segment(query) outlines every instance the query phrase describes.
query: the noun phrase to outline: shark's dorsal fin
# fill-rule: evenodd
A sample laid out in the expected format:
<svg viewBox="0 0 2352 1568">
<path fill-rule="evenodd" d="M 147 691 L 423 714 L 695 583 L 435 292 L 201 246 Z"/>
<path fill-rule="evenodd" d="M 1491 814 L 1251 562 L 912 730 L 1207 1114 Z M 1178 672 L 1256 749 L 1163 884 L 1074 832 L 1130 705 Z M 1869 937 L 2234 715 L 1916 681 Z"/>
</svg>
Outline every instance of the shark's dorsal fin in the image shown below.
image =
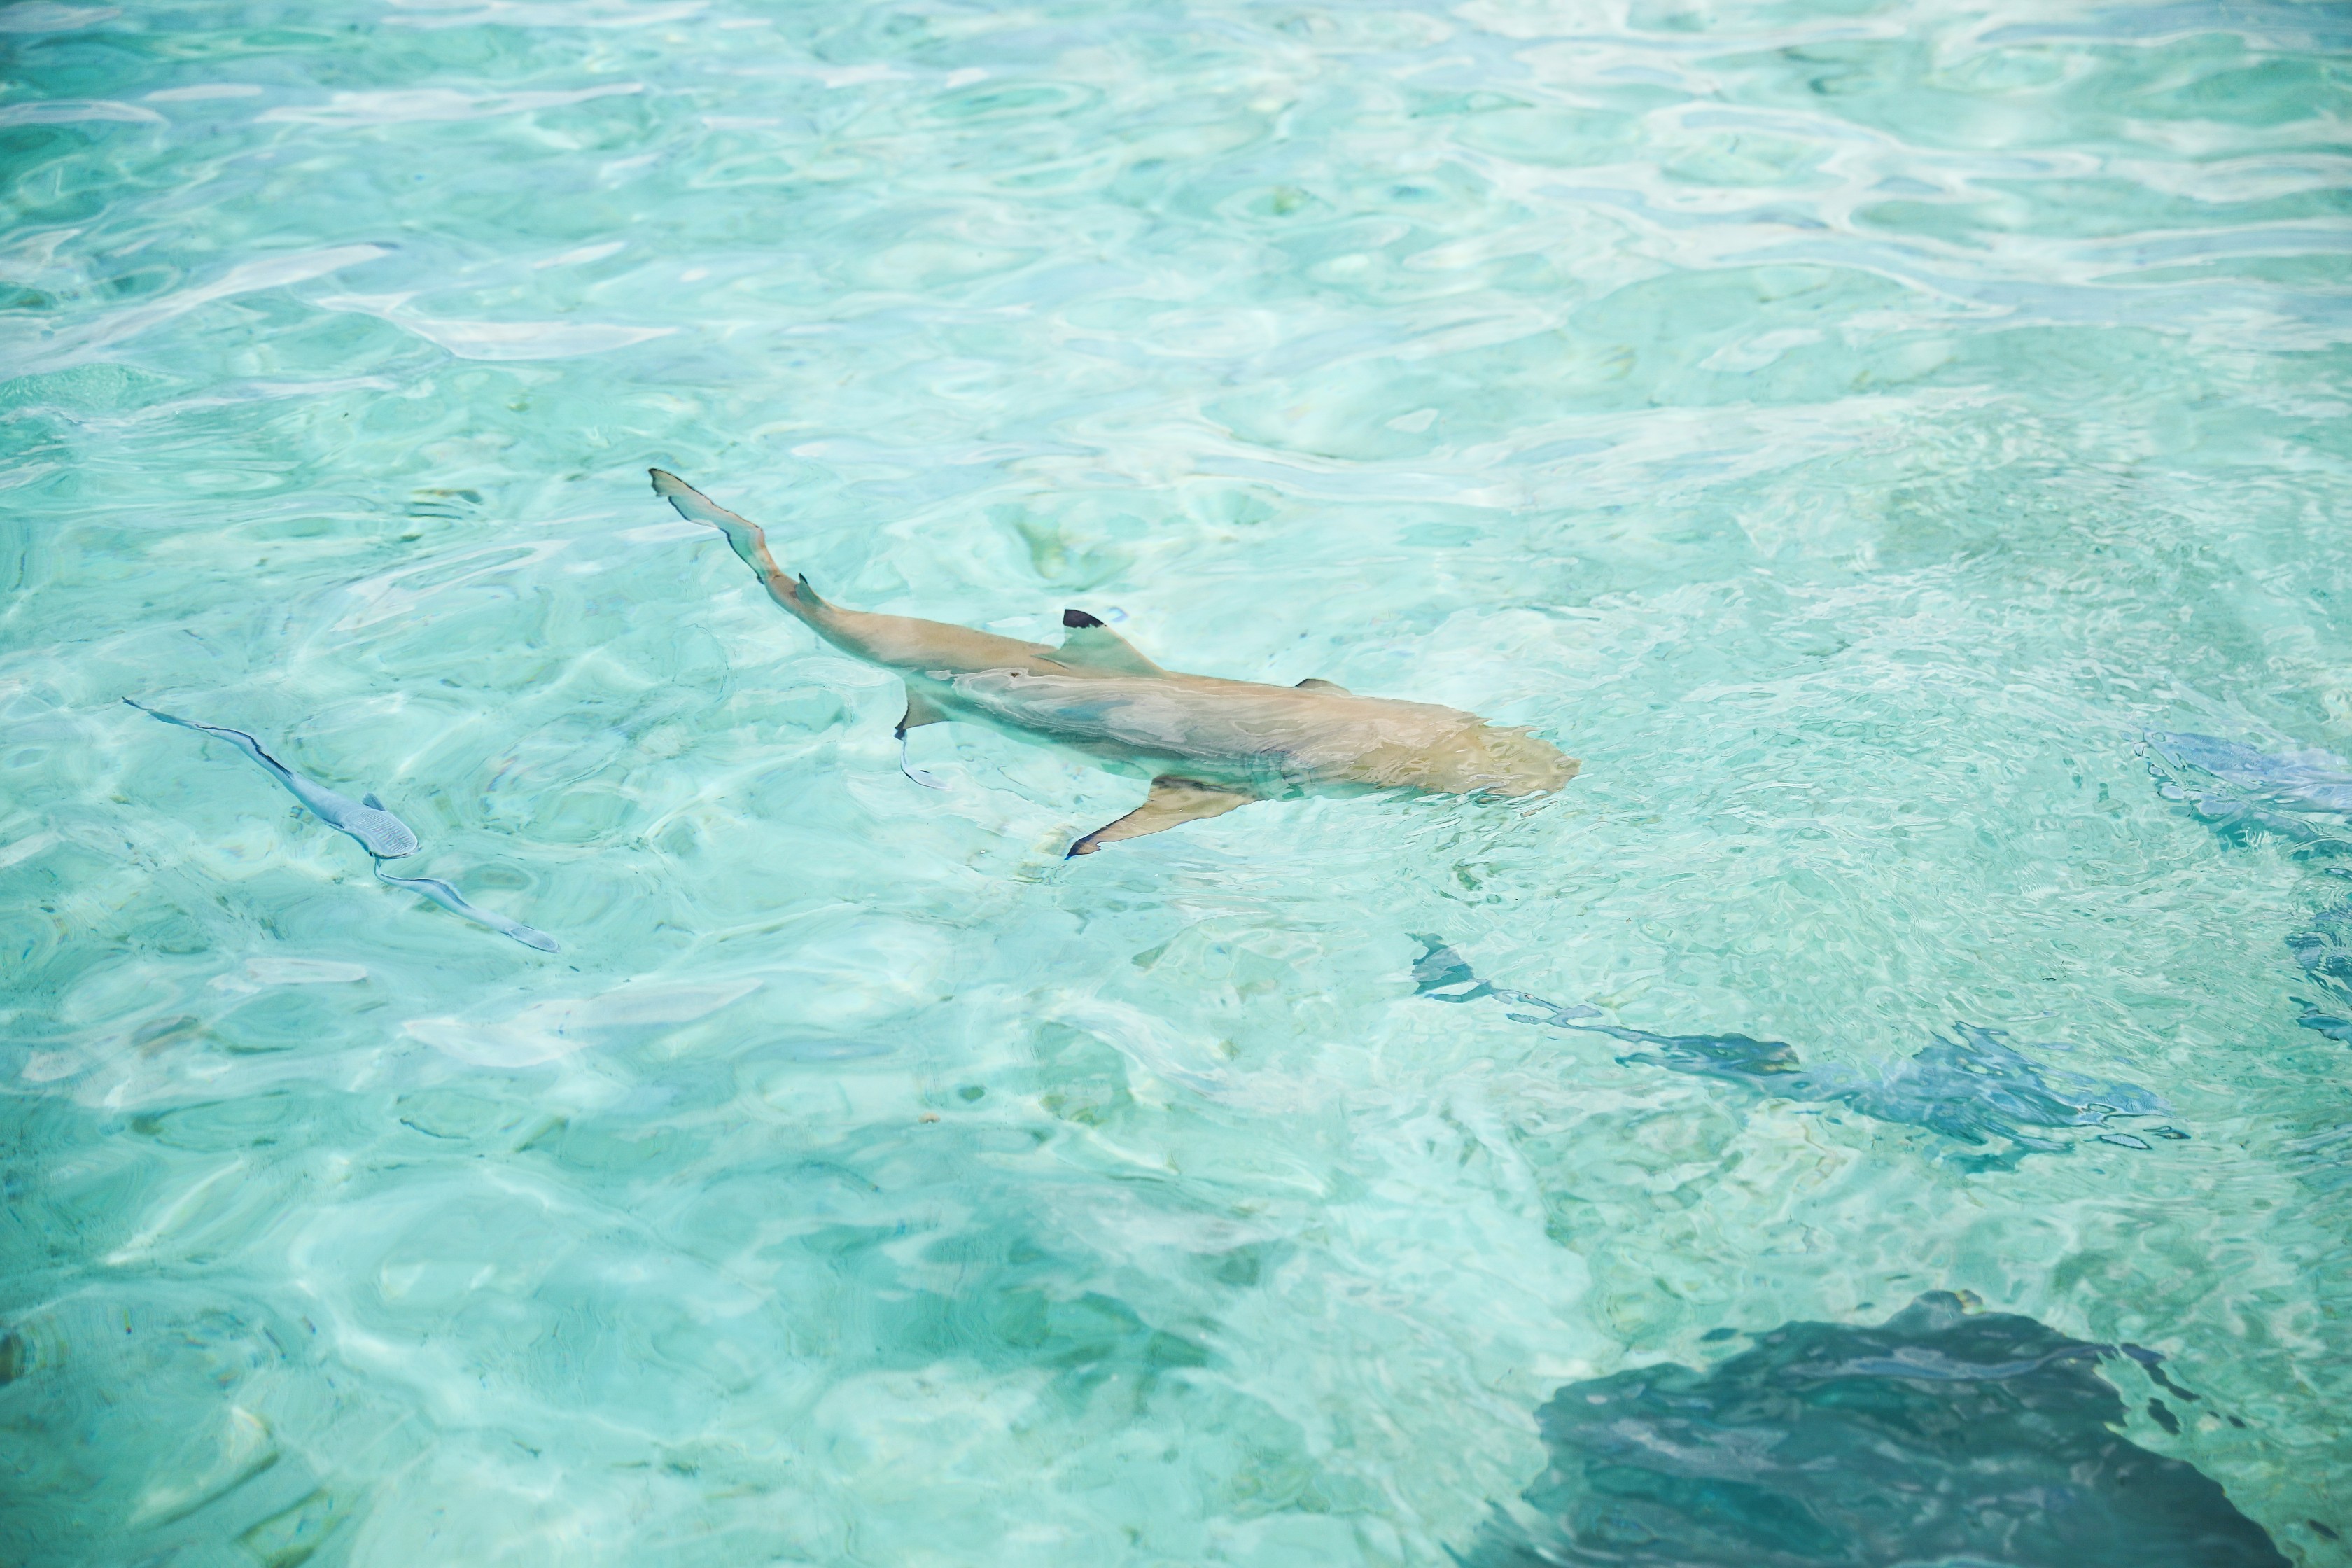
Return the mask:
<svg viewBox="0 0 2352 1568">
<path fill-rule="evenodd" d="M 1298 689 L 1343 694 L 1349 694 L 1347 689 L 1330 681 L 1318 678 L 1309 678 L 1296 683 Z"/>
<path fill-rule="evenodd" d="M 1167 673 L 1087 611 L 1071 608 L 1063 611 L 1063 626 L 1069 630 L 1056 655 L 1056 661 L 1074 668 L 1141 676 L 1158 676 Z"/>
</svg>

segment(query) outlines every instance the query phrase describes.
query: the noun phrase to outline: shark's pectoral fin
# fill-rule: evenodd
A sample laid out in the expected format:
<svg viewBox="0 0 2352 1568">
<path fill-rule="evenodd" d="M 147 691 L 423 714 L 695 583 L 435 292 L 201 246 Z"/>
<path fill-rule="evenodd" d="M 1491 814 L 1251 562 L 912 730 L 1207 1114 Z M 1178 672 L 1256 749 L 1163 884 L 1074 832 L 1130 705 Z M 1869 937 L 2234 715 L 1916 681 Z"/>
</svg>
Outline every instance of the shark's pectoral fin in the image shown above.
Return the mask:
<svg viewBox="0 0 2352 1568">
<path fill-rule="evenodd" d="M 1298 689 L 1348 694 L 1348 689 L 1328 680 L 1318 678 L 1309 678 L 1296 683 Z"/>
<path fill-rule="evenodd" d="M 1188 822 L 1217 816 L 1261 797 L 1165 775 L 1154 780 L 1150 796 L 1142 806 L 1074 842 L 1065 858 L 1096 852 L 1108 843 L 1157 833 Z"/>
<path fill-rule="evenodd" d="M 909 689 L 907 695 L 905 712 L 897 727 L 895 738 L 903 740 L 909 730 L 948 721 L 951 717 L 921 693 Z"/>
<path fill-rule="evenodd" d="M 1088 612 L 1073 608 L 1065 608 L 1061 621 L 1069 633 L 1056 653 L 1056 661 L 1071 668 L 1141 676 L 1158 676 L 1167 673 Z"/>
<path fill-rule="evenodd" d="M 372 792 L 363 795 L 362 804 L 374 810 L 383 811 L 386 809 L 377 795 Z"/>
</svg>

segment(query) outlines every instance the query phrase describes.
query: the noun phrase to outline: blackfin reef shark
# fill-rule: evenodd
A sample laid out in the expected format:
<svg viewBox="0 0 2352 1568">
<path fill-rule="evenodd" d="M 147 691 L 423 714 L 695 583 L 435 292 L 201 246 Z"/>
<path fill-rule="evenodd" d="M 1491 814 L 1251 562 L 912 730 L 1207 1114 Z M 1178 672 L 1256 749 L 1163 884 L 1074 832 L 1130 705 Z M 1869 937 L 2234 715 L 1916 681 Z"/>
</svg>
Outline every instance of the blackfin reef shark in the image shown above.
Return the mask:
<svg viewBox="0 0 2352 1568">
<path fill-rule="evenodd" d="M 1107 769 L 1150 779 L 1150 795 L 1139 808 L 1074 841 L 1066 856 L 1091 854 L 1109 844 L 1224 814 L 1252 802 L 1318 795 L 1363 795 L 1384 790 L 1512 798 L 1557 792 L 1577 774 L 1580 763 L 1521 727 L 1492 725 L 1475 715 L 1444 706 L 1356 695 L 1329 681 L 1310 679 L 1290 688 L 1171 671 L 1160 668 L 1086 610 L 1064 610 L 1065 642 L 1055 647 L 934 621 L 849 610 L 830 604 L 775 562 L 759 526 L 715 503 L 672 473 L 651 469 L 654 489 L 684 518 L 717 528 L 776 603 L 835 647 L 900 676 L 908 700 L 897 733 L 953 719 L 1078 752 Z"/>
<path fill-rule="evenodd" d="M 1957 1162 L 1970 1170 L 2011 1169 L 2027 1152 L 2063 1153 L 2072 1142 L 2049 1134 L 2062 1129 L 2092 1128 L 2100 1142 L 2144 1151 L 2154 1147 L 2136 1132 L 2110 1126 L 2111 1120 L 2170 1114 L 2163 1100 L 2139 1086 L 2102 1081 L 2038 1065 L 2013 1047 L 2004 1032 L 1960 1023 L 1953 1039 L 1936 1036 L 1920 1053 L 1874 1070 L 1843 1064 L 1805 1065 L 1792 1045 L 1735 1034 L 1670 1036 L 1595 1022 L 1601 1010 L 1586 1005 L 1563 1005 L 1482 980 L 1460 953 L 1435 936 L 1418 936 L 1426 950 L 1412 967 L 1417 996 L 1457 1005 L 1490 997 L 1510 1007 L 1513 1021 L 1598 1034 L 1641 1047 L 1617 1059 L 1708 1078 L 1792 1101 L 1838 1104 L 1874 1120 L 1924 1129 L 1969 1146 L 1987 1147 L 1997 1137 L 2009 1146 Z M 2190 1135 L 2168 1125 L 2149 1129 L 2151 1136 L 2179 1140 Z"/>
<path fill-rule="evenodd" d="M 556 939 L 530 926 L 472 904 L 450 883 L 433 878 L 395 876 L 385 870 L 383 862 L 415 856 L 423 847 L 415 833 L 370 792 L 358 801 L 296 772 L 271 755 L 254 736 L 242 731 L 189 721 L 126 698 L 124 702 L 154 719 L 225 741 L 255 761 L 323 823 L 352 838 L 369 854 L 376 878 L 389 885 L 413 891 L 470 921 L 544 952 L 562 951 Z"/>
</svg>

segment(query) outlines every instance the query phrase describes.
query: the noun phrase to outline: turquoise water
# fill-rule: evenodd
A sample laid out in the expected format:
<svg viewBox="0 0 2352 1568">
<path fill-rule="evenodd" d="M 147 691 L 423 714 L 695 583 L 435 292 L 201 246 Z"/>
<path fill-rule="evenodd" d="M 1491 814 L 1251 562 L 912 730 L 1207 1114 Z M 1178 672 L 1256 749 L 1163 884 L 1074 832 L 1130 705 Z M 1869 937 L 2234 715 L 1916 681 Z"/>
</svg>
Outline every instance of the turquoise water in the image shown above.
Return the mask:
<svg viewBox="0 0 2352 1568">
<path fill-rule="evenodd" d="M 2084 1423 L 2199 1473 L 2294 1563 L 2350 1563 L 2352 1151 L 2352 25 L 2335 5 L 1693 5 L 768 6 L 721 0 L 410 0 L 330 6 L 20 3 L 0 9 L 0 1558 L 34 1564 L 1393 1564 L 1502 1560 L 1580 1485 L 1548 1411 L 1669 1363 L 1705 1389 L 1745 1387 L 1744 1334 L 1855 1335 L 1944 1290 L 2036 1345 L 2123 1346 L 2058 1391 Z M 755 518 L 829 598 L 1042 638 L 1081 605 L 1173 668 L 1442 702 L 1538 729 L 1585 763 L 1558 797 L 1271 803 L 1065 863 L 1068 841 L 1137 805 L 1140 784 L 968 725 L 919 730 L 898 773 L 898 682 L 821 646 L 645 485 L 658 463 Z M 122 698 L 252 733 L 289 768 L 396 812 L 425 847 L 393 865 L 559 941 L 543 954 L 400 889 L 232 746 L 136 713 Z"/>
</svg>

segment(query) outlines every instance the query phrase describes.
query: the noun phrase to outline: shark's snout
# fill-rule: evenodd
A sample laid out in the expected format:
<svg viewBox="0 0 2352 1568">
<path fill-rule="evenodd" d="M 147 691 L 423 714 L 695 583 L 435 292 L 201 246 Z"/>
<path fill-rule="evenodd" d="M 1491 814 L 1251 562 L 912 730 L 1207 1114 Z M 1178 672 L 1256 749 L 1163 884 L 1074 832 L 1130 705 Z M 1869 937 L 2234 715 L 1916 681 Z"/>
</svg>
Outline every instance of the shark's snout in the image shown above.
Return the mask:
<svg viewBox="0 0 2352 1568">
<path fill-rule="evenodd" d="M 1565 786 L 1580 771 L 1580 760 L 1565 755 L 1550 743 L 1520 730 L 1485 730 L 1479 732 L 1479 754 L 1470 761 L 1468 783 L 1484 794 L 1509 797 L 1550 794 Z"/>
<path fill-rule="evenodd" d="M 1580 760 L 1555 752 L 1541 765 L 1521 771 L 1511 785 L 1497 789 L 1495 793 L 1510 796 L 1555 793 L 1574 779 L 1580 770 Z"/>
</svg>

